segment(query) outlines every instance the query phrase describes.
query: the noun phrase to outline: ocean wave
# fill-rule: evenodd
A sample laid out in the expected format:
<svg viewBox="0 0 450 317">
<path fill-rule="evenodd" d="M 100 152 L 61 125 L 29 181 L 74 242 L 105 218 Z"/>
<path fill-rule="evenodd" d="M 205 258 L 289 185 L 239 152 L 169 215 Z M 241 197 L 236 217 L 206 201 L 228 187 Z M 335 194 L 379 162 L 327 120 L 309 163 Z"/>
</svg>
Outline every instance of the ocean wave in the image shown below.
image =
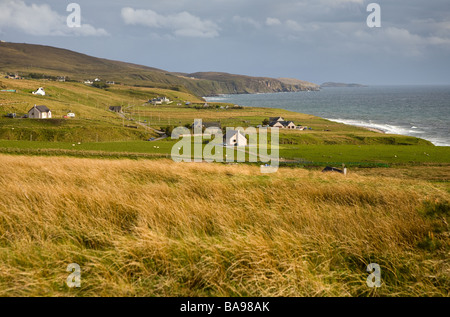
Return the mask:
<svg viewBox="0 0 450 317">
<path fill-rule="evenodd" d="M 219 97 L 204 97 L 204 99 L 208 102 L 216 102 L 223 101 L 227 98 Z"/>
<path fill-rule="evenodd" d="M 339 119 L 329 118 L 325 118 L 328 120 L 332 121 L 346 124 L 350 125 L 363 127 L 370 128 L 374 128 L 382 131 L 386 133 L 397 134 L 403 134 L 407 133 L 409 129 L 406 129 L 400 126 L 391 125 L 387 124 L 380 124 L 376 123 L 358 120 L 345 119 L 337 118 Z"/>
<path fill-rule="evenodd" d="M 450 143 L 444 139 L 426 135 L 426 131 L 419 130 L 417 127 L 404 127 L 396 125 L 375 123 L 369 121 L 355 120 L 345 119 L 337 118 L 339 119 L 329 118 L 325 118 L 328 120 L 340 123 L 356 126 L 368 128 L 373 128 L 384 132 L 390 134 L 394 134 L 412 136 L 421 135 L 420 137 L 427 140 L 431 142 L 437 146 L 450 146 Z M 414 130 L 410 130 L 414 128 Z"/>
<path fill-rule="evenodd" d="M 217 96 L 203 97 L 207 102 L 213 102 L 217 101 L 215 102 L 223 101 L 227 100 L 227 95 L 221 94 Z"/>
</svg>

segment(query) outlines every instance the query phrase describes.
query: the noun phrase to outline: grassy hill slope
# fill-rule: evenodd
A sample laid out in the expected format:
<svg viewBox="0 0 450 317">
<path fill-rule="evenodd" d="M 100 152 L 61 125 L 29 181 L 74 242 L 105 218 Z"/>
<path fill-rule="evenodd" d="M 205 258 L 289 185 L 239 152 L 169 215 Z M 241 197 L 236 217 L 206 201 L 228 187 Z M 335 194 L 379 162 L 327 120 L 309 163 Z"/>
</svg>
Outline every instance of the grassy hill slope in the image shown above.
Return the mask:
<svg viewBox="0 0 450 317">
<path fill-rule="evenodd" d="M 74 82 L 61 82 L 42 80 L 13 80 L 1 79 L 0 85 L 16 90 L 16 93 L 6 92 L 0 92 L 0 139 L 17 140 L 82 142 L 109 141 L 142 140 L 155 136 L 153 132 L 123 118 L 107 109 L 111 106 L 121 106 L 126 108 L 143 104 L 149 99 L 159 96 L 166 96 L 175 102 L 183 102 L 187 99 L 191 102 L 202 102 L 202 100 L 192 94 L 159 88 L 149 88 L 114 85 L 107 89 L 100 89 Z M 45 105 L 51 109 L 53 118 L 49 120 L 18 119 L 10 119 L 3 116 L 9 113 L 15 113 L 19 116 L 25 115 L 34 104 L 39 105 Z M 39 87 L 45 87 L 46 96 L 38 96 L 31 93 Z M 76 113 L 76 118 L 62 119 L 69 112 Z"/>
<path fill-rule="evenodd" d="M 1 79 L 0 86 L 4 89 L 13 89 L 17 92 L 0 92 L 0 140 L 38 141 L 51 143 L 42 146 L 49 149 L 65 149 L 72 144 L 94 142 L 85 150 L 101 150 L 106 148 L 95 142 L 108 142 L 111 151 L 122 152 L 124 147 L 110 143 L 120 141 L 125 142 L 146 140 L 157 135 L 152 129 L 143 127 L 145 125 L 157 130 L 169 126 L 184 126 L 192 123 L 196 119 L 219 122 L 225 127 L 243 127 L 256 126 L 269 117 L 282 116 L 298 124 L 310 127 L 313 130 L 301 131 L 280 130 L 281 156 L 291 160 L 310 158 L 305 153 L 315 153 L 324 158 L 319 161 L 349 161 L 348 151 L 337 149 L 330 152 L 329 145 L 398 145 L 431 146 L 431 142 L 413 137 L 376 133 L 363 128 L 346 125 L 310 115 L 293 112 L 281 109 L 248 107 L 235 107 L 231 104 L 211 103 L 205 109 L 203 100 L 189 93 L 158 88 L 139 87 L 122 85 L 112 85 L 106 89 L 100 89 L 76 82 L 62 82 L 43 80 L 23 80 Z M 54 115 L 52 120 L 15 119 L 5 118 L 7 113 L 16 113 L 20 118 L 35 104 L 48 106 Z M 382 162 L 405 161 L 423 162 L 425 158 L 436 162 L 436 156 L 426 149 L 422 153 L 422 157 L 417 157 L 413 149 L 408 149 L 408 153 L 405 157 L 393 148 L 389 150 L 392 158 L 383 157 Z M 165 96 L 174 101 L 169 105 L 151 105 L 145 102 L 157 96 Z M 372 152 L 360 155 L 361 161 L 372 160 L 378 161 L 379 155 Z M 110 106 L 123 106 L 124 117 L 108 110 Z M 143 145 L 128 146 L 125 151 L 142 153 Z M 47 96 L 38 96 L 31 94 L 39 87 L 45 87 Z M 18 146 L 9 143 L 2 146 L 22 148 L 35 147 L 25 144 Z M 75 112 L 76 118 L 67 119 L 62 117 L 69 112 Z M 304 146 L 317 145 L 313 150 Z M 167 146 L 160 146 L 162 151 Z M 360 151 L 349 151 L 355 154 Z M 187 107 L 186 100 L 191 103 Z"/>
<path fill-rule="evenodd" d="M 121 82 L 130 85 L 136 85 L 192 92 L 198 96 L 218 94 L 233 93 L 274 92 L 281 91 L 296 91 L 305 89 L 300 85 L 293 85 L 282 83 L 276 79 L 266 78 L 255 78 L 247 76 L 225 74 L 217 81 L 215 73 L 203 73 L 200 79 L 192 79 L 184 74 L 172 73 L 151 67 L 93 57 L 68 50 L 48 46 L 14 43 L 2 43 L 0 45 L 0 71 L 7 72 L 17 72 L 23 75 L 31 73 L 39 73 L 54 76 L 68 76 L 74 80 L 80 81 L 84 79 L 99 77 L 104 80 Z"/>
</svg>

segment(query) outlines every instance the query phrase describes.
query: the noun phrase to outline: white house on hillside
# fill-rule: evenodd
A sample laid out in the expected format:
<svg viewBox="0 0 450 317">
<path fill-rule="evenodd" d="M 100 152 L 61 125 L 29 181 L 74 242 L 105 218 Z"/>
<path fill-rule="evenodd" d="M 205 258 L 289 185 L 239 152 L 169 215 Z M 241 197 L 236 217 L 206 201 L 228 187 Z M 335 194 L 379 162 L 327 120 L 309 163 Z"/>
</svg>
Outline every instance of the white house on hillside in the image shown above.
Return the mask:
<svg viewBox="0 0 450 317">
<path fill-rule="evenodd" d="M 269 125 L 270 127 L 281 128 L 292 129 L 296 129 L 296 126 L 294 122 L 292 121 L 284 121 L 286 120 L 282 117 L 270 117 L 269 120 Z"/>
<path fill-rule="evenodd" d="M 51 110 L 47 107 L 43 105 L 38 106 L 34 105 L 34 107 L 29 110 L 28 113 L 28 118 L 46 119 L 52 117 Z"/>
<path fill-rule="evenodd" d="M 224 137 L 224 142 L 226 146 L 247 146 L 247 140 L 243 134 L 238 130 L 230 130 L 228 131 L 227 131 Z"/>
<path fill-rule="evenodd" d="M 158 97 L 156 98 L 152 98 L 154 99 L 149 100 L 149 103 L 151 103 L 155 105 L 160 105 L 164 103 L 171 103 L 169 98 L 165 97 L 162 98 Z"/>
<path fill-rule="evenodd" d="M 296 129 L 296 126 L 294 122 L 290 121 L 274 121 L 269 124 L 270 127 L 281 128 L 292 129 Z"/>
<path fill-rule="evenodd" d="M 45 96 L 46 93 L 45 92 L 43 87 L 39 87 L 37 91 L 32 92 L 32 94 L 36 95 L 40 95 Z"/>
</svg>

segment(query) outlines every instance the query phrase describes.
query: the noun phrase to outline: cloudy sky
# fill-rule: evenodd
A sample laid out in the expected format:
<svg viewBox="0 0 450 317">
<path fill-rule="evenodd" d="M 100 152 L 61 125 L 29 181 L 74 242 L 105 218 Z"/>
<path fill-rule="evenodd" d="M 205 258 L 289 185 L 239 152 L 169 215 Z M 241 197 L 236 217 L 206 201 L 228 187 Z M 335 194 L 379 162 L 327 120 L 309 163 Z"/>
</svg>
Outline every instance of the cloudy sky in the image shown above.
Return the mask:
<svg viewBox="0 0 450 317">
<path fill-rule="evenodd" d="M 450 0 L 376 0 L 381 9 L 381 28 L 369 28 L 366 21 L 368 16 L 367 5 L 376 1 L 354 0 L 136 0 L 131 1 L 91 0 L 66 1 L 60 0 L 0 0 L 0 40 L 57 46 L 99 57 L 131 62 L 178 72 L 217 71 L 257 76 L 280 77 L 292 77 L 320 84 L 326 81 L 355 82 L 369 84 L 450 84 Z M 70 2 L 77 2 L 81 8 L 81 28 L 68 28 L 66 21 L 69 14 L 66 9 Z"/>
</svg>

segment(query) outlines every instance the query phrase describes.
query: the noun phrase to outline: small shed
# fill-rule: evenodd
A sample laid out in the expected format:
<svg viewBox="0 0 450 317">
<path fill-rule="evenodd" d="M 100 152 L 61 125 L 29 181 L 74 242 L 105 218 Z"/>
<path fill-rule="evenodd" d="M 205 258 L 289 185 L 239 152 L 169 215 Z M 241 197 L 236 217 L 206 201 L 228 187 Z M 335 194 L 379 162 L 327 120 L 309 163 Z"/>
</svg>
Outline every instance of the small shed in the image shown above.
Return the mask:
<svg viewBox="0 0 450 317">
<path fill-rule="evenodd" d="M 111 106 L 110 105 L 109 110 L 113 112 L 122 113 L 122 106 Z"/>
<path fill-rule="evenodd" d="M 346 175 L 347 173 L 347 169 L 344 164 L 342 169 L 339 169 L 335 167 L 326 166 L 322 171 L 323 172 L 336 172 Z"/>
</svg>

